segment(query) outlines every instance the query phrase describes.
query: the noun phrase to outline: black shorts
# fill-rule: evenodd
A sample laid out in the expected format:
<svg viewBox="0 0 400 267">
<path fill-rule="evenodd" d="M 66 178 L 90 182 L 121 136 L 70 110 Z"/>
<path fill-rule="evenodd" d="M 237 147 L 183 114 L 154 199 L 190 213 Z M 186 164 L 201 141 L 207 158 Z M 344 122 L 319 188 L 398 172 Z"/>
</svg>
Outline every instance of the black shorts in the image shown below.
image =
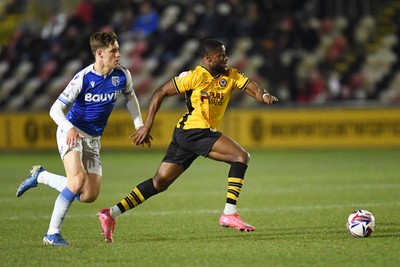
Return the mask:
<svg viewBox="0 0 400 267">
<path fill-rule="evenodd" d="M 207 157 L 212 148 L 214 144 L 220 137 L 222 133 L 218 131 L 214 131 L 210 129 L 191 129 L 187 130 L 175 128 L 173 132 L 172 140 L 168 147 L 166 154 L 163 160 L 163 162 L 173 163 L 178 164 L 183 164 L 184 169 L 188 168 L 195 159 L 200 155 Z"/>
</svg>

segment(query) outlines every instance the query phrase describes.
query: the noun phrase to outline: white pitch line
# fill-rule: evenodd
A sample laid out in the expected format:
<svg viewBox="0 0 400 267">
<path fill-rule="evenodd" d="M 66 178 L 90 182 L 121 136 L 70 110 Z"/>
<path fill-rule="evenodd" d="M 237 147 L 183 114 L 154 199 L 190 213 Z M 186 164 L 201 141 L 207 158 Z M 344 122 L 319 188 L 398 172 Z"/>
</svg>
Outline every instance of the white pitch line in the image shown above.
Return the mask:
<svg viewBox="0 0 400 267">
<path fill-rule="evenodd" d="M 367 209 L 371 207 L 388 206 L 400 206 L 400 202 L 386 202 L 384 203 L 356 203 L 342 204 L 320 205 L 315 205 L 305 206 L 307 205 L 288 207 L 276 207 L 254 208 L 238 208 L 239 212 L 262 212 L 275 213 L 291 211 L 302 211 L 313 210 L 351 208 L 356 208 L 361 207 Z M 222 210 L 192 210 L 185 210 L 157 211 L 145 211 L 141 210 L 128 212 L 121 216 L 133 216 L 150 217 L 169 216 L 173 216 L 187 214 L 195 214 L 199 215 L 204 214 L 218 214 L 222 212 Z M 74 219 L 93 217 L 97 217 L 95 212 L 93 213 L 88 213 L 84 215 L 67 215 L 67 218 Z M 20 216 L 16 216 L 6 217 L 0 217 L 0 221 L 5 220 L 20 220 L 25 219 Z M 29 219 L 37 220 L 48 219 L 50 218 L 50 214 L 45 216 L 30 216 Z"/>
</svg>

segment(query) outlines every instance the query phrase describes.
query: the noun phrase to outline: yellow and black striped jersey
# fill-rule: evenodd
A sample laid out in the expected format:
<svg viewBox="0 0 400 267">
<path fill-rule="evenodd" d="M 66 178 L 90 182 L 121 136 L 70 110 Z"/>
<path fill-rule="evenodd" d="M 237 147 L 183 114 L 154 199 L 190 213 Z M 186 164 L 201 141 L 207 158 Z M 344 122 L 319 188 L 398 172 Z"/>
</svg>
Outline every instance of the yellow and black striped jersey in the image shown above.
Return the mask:
<svg viewBox="0 0 400 267">
<path fill-rule="evenodd" d="M 179 121 L 176 127 L 185 129 L 202 128 L 209 128 L 216 129 L 226 110 L 231 94 L 234 89 L 238 89 L 244 91 L 250 80 L 236 69 L 230 67 L 226 73 L 213 77 L 207 69 L 203 66 L 197 66 L 194 70 L 183 72 L 178 76 L 172 79 L 175 89 L 179 93 L 185 93 L 187 111 Z"/>
</svg>

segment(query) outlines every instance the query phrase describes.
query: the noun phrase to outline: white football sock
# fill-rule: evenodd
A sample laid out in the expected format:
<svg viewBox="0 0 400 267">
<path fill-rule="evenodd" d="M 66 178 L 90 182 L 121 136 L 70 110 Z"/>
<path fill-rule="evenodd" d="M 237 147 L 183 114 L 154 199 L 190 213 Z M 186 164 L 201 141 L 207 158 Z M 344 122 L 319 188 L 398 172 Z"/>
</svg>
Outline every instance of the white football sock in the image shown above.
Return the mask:
<svg viewBox="0 0 400 267">
<path fill-rule="evenodd" d="M 72 202 L 75 198 L 75 193 L 71 192 L 66 186 L 61 192 L 57 198 L 56 200 L 50 222 L 49 228 L 47 232 L 48 236 L 49 235 L 57 233 L 60 233 L 61 226 L 70 206 Z"/>
<path fill-rule="evenodd" d="M 51 173 L 47 171 L 44 171 L 39 174 L 37 179 L 38 183 L 42 184 L 47 185 L 55 189 L 60 192 L 66 187 L 67 183 L 67 178 L 64 176 L 59 175 Z"/>
<path fill-rule="evenodd" d="M 237 211 L 236 205 L 230 204 L 231 203 L 226 203 L 223 213 L 227 215 L 230 215 L 236 213 Z"/>
<path fill-rule="evenodd" d="M 117 205 L 114 206 L 110 208 L 110 213 L 111 217 L 113 217 L 115 219 L 122 214 L 120 210 Z"/>
</svg>

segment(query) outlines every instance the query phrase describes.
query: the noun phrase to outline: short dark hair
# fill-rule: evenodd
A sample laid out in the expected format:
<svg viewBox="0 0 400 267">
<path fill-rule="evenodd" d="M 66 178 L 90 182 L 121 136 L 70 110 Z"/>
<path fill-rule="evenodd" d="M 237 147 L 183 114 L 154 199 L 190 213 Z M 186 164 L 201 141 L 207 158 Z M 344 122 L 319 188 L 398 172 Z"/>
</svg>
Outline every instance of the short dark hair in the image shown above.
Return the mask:
<svg viewBox="0 0 400 267">
<path fill-rule="evenodd" d="M 117 35 L 113 32 L 97 32 L 93 34 L 92 35 L 89 41 L 92 53 L 95 56 L 97 50 L 103 48 L 107 48 L 110 44 L 114 44 L 117 40 Z"/>
<path fill-rule="evenodd" d="M 205 56 L 210 52 L 224 45 L 221 41 L 214 39 L 205 39 L 200 43 L 199 50 L 199 55 L 202 59 Z"/>
</svg>

